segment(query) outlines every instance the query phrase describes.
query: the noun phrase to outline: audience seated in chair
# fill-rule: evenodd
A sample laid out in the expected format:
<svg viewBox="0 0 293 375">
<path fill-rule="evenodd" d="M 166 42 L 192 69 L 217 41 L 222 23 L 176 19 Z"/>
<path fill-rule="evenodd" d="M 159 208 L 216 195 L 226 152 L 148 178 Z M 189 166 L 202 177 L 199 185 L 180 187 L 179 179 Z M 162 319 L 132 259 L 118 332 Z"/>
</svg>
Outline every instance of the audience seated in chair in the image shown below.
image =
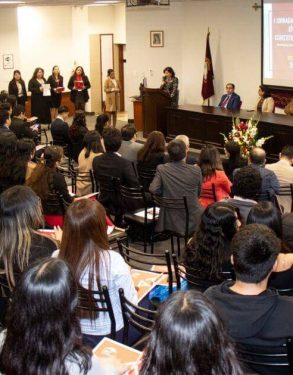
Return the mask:
<svg viewBox="0 0 293 375">
<path fill-rule="evenodd" d="M 222 163 L 224 171 L 227 176 L 230 180 L 231 181 L 233 181 L 233 174 L 234 170 L 243 167 L 247 165 L 247 159 L 242 158 L 241 155 L 241 151 L 240 147 L 238 143 L 234 141 L 228 141 L 225 145 L 225 153 L 227 158 L 223 159 Z"/>
<path fill-rule="evenodd" d="M 105 150 L 104 154 L 97 157 L 93 160 L 93 170 L 97 186 L 99 186 L 99 182 L 105 177 L 119 179 L 121 185 L 131 187 L 135 187 L 139 186 L 138 180 L 135 173 L 132 163 L 128 160 L 118 155 L 117 153 L 121 145 L 121 134 L 119 130 L 114 128 L 106 128 L 103 133 L 103 139 Z M 124 208 L 119 191 L 113 192 L 104 191 L 100 190 L 99 200 L 111 213 L 115 211 L 116 215 L 119 211 L 122 215 Z M 135 207 L 128 207 L 131 211 Z M 117 221 L 116 225 L 120 225 Z"/>
<path fill-rule="evenodd" d="M 93 161 L 95 157 L 102 155 L 104 151 L 101 142 L 101 138 L 99 132 L 95 131 L 90 131 L 85 134 L 83 141 L 83 148 L 79 155 L 78 160 L 78 174 L 85 176 L 88 172 L 88 175 L 93 168 Z M 79 179 L 77 175 L 77 195 L 84 195 L 92 193 L 92 183 L 89 177 L 87 178 L 80 178 Z"/>
<path fill-rule="evenodd" d="M 164 136 L 162 132 L 158 131 L 154 131 L 149 134 L 145 143 L 138 153 L 137 158 L 137 163 L 138 171 L 140 168 L 145 169 L 156 169 L 157 166 L 166 162 L 166 155 L 165 151 L 166 144 Z"/>
<path fill-rule="evenodd" d="M 243 373 L 236 357 L 235 349 L 215 308 L 208 300 L 205 296 L 195 291 L 175 292 L 165 303 L 161 305 L 155 320 L 155 324 L 151 333 L 146 347 L 137 373 L 141 375 L 166 374 L 176 374 L 181 375 L 190 374 L 202 374 L 202 375 L 213 374 L 242 375 Z M 130 372 L 126 374 L 131 374 L 134 372 Z"/>
<path fill-rule="evenodd" d="M 237 209 L 225 202 L 218 202 L 210 205 L 206 208 L 201 218 L 201 222 L 197 231 L 189 242 L 186 251 L 184 264 L 189 275 L 192 275 L 189 281 L 199 281 L 202 286 L 202 291 L 213 284 L 217 284 L 230 277 L 233 270 L 231 263 L 231 257 L 230 244 L 233 237 L 238 230 L 241 224 L 238 215 Z"/>
<path fill-rule="evenodd" d="M 67 106 L 60 106 L 58 109 L 58 115 L 51 125 L 51 132 L 53 140 L 53 144 L 65 147 L 63 146 L 68 146 L 70 143 L 69 130 L 69 126 L 67 122 L 69 114 L 69 110 Z"/>
<path fill-rule="evenodd" d="M 14 186 L 3 192 L 0 196 L 0 260 L 1 268 L 5 270 L 7 280 L 10 287 L 14 287 L 16 281 L 15 274 L 21 274 L 30 264 L 43 258 L 51 256 L 57 248 L 55 241 L 46 236 L 40 234 L 36 230 L 42 227 L 43 221 L 42 208 L 41 203 L 38 197 L 29 187 L 23 186 Z"/>
<path fill-rule="evenodd" d="M 274 231 L 275 235 L 280 239 L 281 243 L 281 251 L 278 257 L 278 265 L 275 271 L 271 275 L 269 282 L 269 286 L 274 287 L 279 290 L 291 289 L 293 293 L 293 271 L 292 267 L 293 263 L 293 254 L 287 254 L 290 252 L 290 248 L 285 244 L 283 240 L 282 229 L 282 220 L 280 211 L 270 202 L 263 201 L 260 202 L 251 209 L 249 214 L 247 218 L 247 224 L 261 224 L 265 225 Z"/>
<path fill-rule="evenodd" d="M 168 151 L 170 162 L 158 166 L 155 177 L 151 184 L 149 189 L 151 193 L 166 198 L 181 198 L 186 197 L 189 211 L 189 235 L 194 232 L 199 221 L 202 210 L 199 204 L 198 199 L 201 187 L 202 177 L 200 169 L 198 166 L 189 165 L 185 162 L 187 151 L 185 143 L 179 140 L 173 140 L 168 145 Z M 161 208 L 156 231 L 161 232 L 167 230 L 183 235 L 185 234 L 185 218 L 181 211 L 171 210 L 165 208 Z"/>
<path fill-rule="evenodd" d="M 236 342 L 242 344 L 259 345 L 267 347 L 285 344 L 287 337 L 293 337 L 293 299 L 279 295 L 277 291 L 268 287 L 268 280 L 271 274 L 278 266 L 278 256 L 281 249 L 280 241 L 271 229 L 261 224 L 251 224 L 243 227 L 234 237 L 231 244 L 232 260 L 237 281 L 228 281 L 208 289 L 205 294 L 215 305 L 228 328 L 229 333 Z"/>
<path fill-rule="evenodd" d="M 190 155 L 190 141 L 188 136 L 181 134 L 183 135 L 177 135 L 175 138 L 175 140 L 180 140 L 184 142 L 186 146 L 187 150 L 187 154 L 186 161 L 187 164 L 193 164 L 191 165 L 197 164 L 198 160 L 195 156 Z"/>
<path fill-rule="evenodd" d="M 11 122 L 10 113 L 7 109 L 4 109 L 0 108 L 0 134 L 8 132 L 12 132 L 10 129 Z M 6 104 L 8 103 L 3 103 Z"/>
<path fill-rule="evenodd" d="M 266 164 L 266 169 L 273 171 L 276 176 L 278 180 L 280 187 L 285 186 L 289 187 L 287 186 L 293 183 L 293 167 L 292 169 L 293 161 L 293 145 L 288 145 L 283 147 L 279 156 L 280 160 L 278 162 L 270 164 Z M 278 200 L 280 204 L 284 209 L 284 213 L 291 212 L 291 208 L 292 200 L 290 192 L 287 196 L 279 195 Z M 281 193 L 281 188 L 280 191 Z"/>
<path fill-rule="evenodd" d="M 249 166 L 238 169 L 234 175 L 232 190 L 233 190 L 234 197 L 226 200 L 226 201 L 239 209 L 240 214 L 242 223 L 245 224 L 250 210 L 253 206 L 257 204 L 255 199 L 258 193 L 260 192 L 262 180 L 259 171 Z"/>
<path fill-rule="evenodd" d="M 10 130 L 14 132 L 18 139 L 27 138 L 34 140 L 35 144 L 38 144 L 38 132 L 31 129 L 29 124 L 25 122 L 25 107 L 21 105 L 17 105 L 13 108 L 11 118 Z"/>
<path fill-rule="evenodd" d="M 137 132 L 133 124 L 125 124 L 121 129 L 122 141 L 121 146 L 118 151 L 119 154 L 124 158 L 131 161 L 136 163 L 137 161 L 137 155 L 139 150 L 143 148 L 143 144 L 136 142 L 137 138 Z"/>
<path fill-rule="evenodd" d="M 109 246 L 107 234 L 106 215 L 104 208 L 96 201 L 83 199 L 71 204 L 66 213 L 59 257 L 68 262 L 72 269 L 76 280 L 78 284 L 89 291 L 100 290 L 102 286 L 107 286 L 115 317 L 117 334 L 115 339 L 118 339 L 123 327 L 123 322 L 119 297 L 119 288 L 123 288 L 126 296 L 132 303 L 137 304 L 137 294 L 131 277 L 129 268 L 121 256 L 116 251 L 109 250 Z M 109 335 L 111 330 L 109 316 L 105 313 L 101 313 L 97 316 L 90 313 L 85 316 L 81 316 L 81 327 L 85 342 L 93 347 L 105 336 Z M 91 299 L 89 294 L 88 299 L 89 312 L 91 310 Z"/>
<path fill-rule="evenodd" d="M 0 373 L 19 375 L 26 374 L 59 374 L 80 375 L 113 375 L 119 373 L 110 365 L 101 364 L 88 348 L 82 346 L 80 324 L 76 314 L 76 310 L 78 298 L 77 293 L 77 286 L 71 271 L 66 263 L 58 259 L 46 259 L 28 268 L 21 277 L 13 295 L 7 321 L 7 330 L 1 332 L 0 339 Z"/>
<path fill-rule="evenodd" d="M 38 164 L 31 176 L 27 181 L 26 184 L 31 187 L 40 198 L 42 202 L 43 210 L 46 220 L 49 225 L 53 225 L 50 219 L 55 216 L 64 216 L 64 209 L 61 203 L 54 206 L 50 205 L 50 195 L 53 194 L 60 196 L 69 204 L 74 200 L 69 193 L 64 176 L 57 171 L 57 165 L 61 163 L 63 156 L 63 149 L 59 146 L 50 146 L 45 149 L 44 154 L 44 163 Z"/>
<path fill-rule="evenodd" d="M 293 254 L 293 213 L 289 213 L 291 214 L 284 214 L 282 218 L 282 228 L 283 240 L 285 244 L 290 250 Z"/>
<path fill-rule="evenodd" d="M 74 161 L 78 162 L 78 157 L 83 147 L 83 140 L 85 135 L 88 131 L 86 120 L 85 112 L 81 110 L 76 110 L 74 118 L 72 124 L 69 129 L 69 135 L 71 146 L 71 156 Z"/>
<path fill-rule="evenodd" d="M 278 194 L 280 186 L 277 178 L 274 172 L 266 168 L 265 169 L 266 158 L 266 154 L 265 150 L 259 147 L 255 147 L 250 151 L 249 156 L 250 166 L 255 169 L 259 171 L 262 179 L 262 184 L 261 189 L 259 193 L 261 200 L 268 200 L 273 199 L 276 194 Z M 234 176 L 238 170 L 237 168 L 234 172 Z"/>
<path fill-rule="evenodd" d="M 203 179 L 202 190 L 212 189 L 212 183 L 215 187 L 216 201 L 221 200 L 229 197 L 231 190 L 231 183 L 223 170 L 219 152 L 216 147 L 209 145 L 205 145 L 200 152 L 198 164 L 201 170 Z M 204 197 L 200 197 L 199 200 L 202 206 L 206 207 L 215 201 L 210 198 Z"/>
<path fill-rule="evenodd" d="M 0 193 L 12 186 L 19 185 L 23 185 L 25 182 L 27 163 L 17 152 L 17 138 L 13 132 L 0 132 Z"/>
<path fill-rule="evenodd" d="M 100 115 L 96 118 L 95 130 L 99 132 L 100 136 L 103 137 L 103 132 L 105 128 L 110 127 L 109 120 L 109 116 L 106 114 L 104 113 Z"/>
</svg>

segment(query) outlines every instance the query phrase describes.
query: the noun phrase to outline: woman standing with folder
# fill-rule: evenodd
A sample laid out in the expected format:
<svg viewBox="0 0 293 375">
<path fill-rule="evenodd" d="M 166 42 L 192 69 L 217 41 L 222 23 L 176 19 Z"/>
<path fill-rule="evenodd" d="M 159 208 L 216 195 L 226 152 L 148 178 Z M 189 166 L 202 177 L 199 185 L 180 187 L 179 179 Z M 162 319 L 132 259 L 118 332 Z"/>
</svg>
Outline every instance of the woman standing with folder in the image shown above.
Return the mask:
<svg viewBox="0 0 293 375">
<path fill-rule="evenodd" d="M 50 84 L 51 90 L 51 106 L 50 104 L 51 119 L 52 121 L 56 118 L 58 113 L 58 109 L 61 105 L 62 91 L 64 91 L 63 82 L 63 78 L 60 74 L 59 66 L 55 65 L 52 70 L 52 74 L 49 77 L 47 83 Z"/>
<path fill-rule="evenodd" d="M 91 86 L 88 78 L 85 74 L 83 68 L 79 65 L 75 70 L 73 75 L 71 77 L 68 84 L 68 89 L 72 90 L 71 91 L 71 100 L 74 104 L 76 110 L 85 110 L 85 105 L 89 98 L 88 90 Z"/>
<path fill-rule="evenodd" d="M 33 76 L 29 82 L 28 89 L 31 93 L 31 116 L 35 116 L 38 117 L 39 123 L 44 124 L 51 124 L 49 105 L 50 105 L 50 91 L 46 85 L 48 83 L 44 77 L 44 69 L 39 67 L 34 70 Z"/>
</svg>

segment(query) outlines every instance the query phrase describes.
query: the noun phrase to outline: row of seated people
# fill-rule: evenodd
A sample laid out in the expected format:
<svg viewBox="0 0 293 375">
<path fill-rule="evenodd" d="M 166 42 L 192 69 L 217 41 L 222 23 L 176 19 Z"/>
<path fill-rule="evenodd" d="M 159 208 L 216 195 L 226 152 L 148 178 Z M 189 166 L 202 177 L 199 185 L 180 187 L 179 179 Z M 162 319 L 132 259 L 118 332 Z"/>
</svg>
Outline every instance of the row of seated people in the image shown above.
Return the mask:
<svg viewBox="0 0 293 375">
<path fill-rule="evenodd" d="M 280 274 L 290 273 L 288 279 L 292 279 L 292 254 L 284 252 L 285 246 L 277 235 L 280 235 L 280 218 L 276 219 L 276 214 L 270 202 L 262 202 L 249 213 L 249 223 L 239 229 L 240 225 L 237 209 L 224 202 L 218 202 L 207 207 L 201 219 L 201 226 L 187 248 L 185 266 L 187 270 L 191 267 L 197 270 L 195 277 L 210 278 L 211 284 L 218 284 L 207 289 L 205 293 L 216 306 L 221 317 L 228 328 L 228 332 L 237 343 L 270 346 L 282 345 L 287 337 L 291 337 L 293 333 L 291 317 L 293 298 L 280 296 L 272 286 Z M 56 231 L 56 238 L 59 243 L 37 232 L 42 220 L 41 204 L 35 193 L 29 187 L 17 186 L 8 189 L 0 195 L 0 234 L 1 238 L 0 251 L 1 266 L 12 289 L 15 285 L 17 279 L 25 280 L 30 273 L 34 274 L 33 280 L 37 283 L 46 275 L 46 266 L 54 286 L 44 289 L 49 293 L 56 291 L 59 298 L 61 292 L 73 293 L 76 300 L 76 287 L 64 288 L 64 281 L 59 289 L 55 283 L 56 279 L 49 273 L 54 271 L 47 264 L 58 264 L 54 270 L 57 279 L 61 268 L 63 277 L 68 274 L 65 264 L 43 259 L 51 256 L 66 262 L 72 270 L 71 282 L 76 283 L 88 290 L 96 290 L 104 284 L 108 287 L 116 321 L 117 341 L 122 333 L 123 323 L 118 291 L 122 287 L 128 299 L 136 305 L 137 295 L 128 266 L 119 254 L 109 249 L 106 230 L 105 210 L 97 201 L 81 200 L 70 205 L 66 213 L 63 233 Z M 28 336 L 15 330 L 28 329 L 30 316 L 12 309 L 26 307 L 37 313 L 30 304 L 43 300 L 37 292 L 30 298 L 21 296 L 16 287 L 14 304 L 8 312 L 7 341 L 2 350 L 12 346 L 12 338 L 18 337 L 22 344 L 19 356 L 28 345 L 23 345 L 22 337 L 29 342 Z M 105 312 L 98 315 L 87 317 L 79 316 L 84 343 L 93 347 L 104 337 L 110 334 L 110 320 Z M 233 266 L 237 281 L 225 281 L 221 284 L 220 271 Z M 49 318 L 58 321 L 64 312 L 64 306 L 59 309 L 54 305 L 55 315 L 46 309 Z M 188 294 L 171 298 L 162 309 L 173 305 L 175 300 L 183 302 Z M 141 365 L 141 375 L 150 352 L 147 345 L 144 359 Z M 38 319 L 35 315 L 30 318 L 42 325 L 48 319 Z M 186 327 L 188 334 L 185 340 L 192 340 L 190 327 Z M 33 290 L 24 282 L 25 294 Z M 4 366 L 12 366 L 16 361 L 6 361 Z M 162 341 L 166 340 L 161 329 L 158 333 Z M 186 300 L 181 306 L 182 311 L 189 306 Z M 152 374 L 156 367 L 150 367 L 146 374 Z M 167 345 L 174 344 L 176 339 L 175 335 Z M 75 311 L 76 301 L 71 306 L 71 311 Z M 20 322 L 17 326 L 12 322 L 17 318 Z M 3 358 L 1 354 L 0 366 L 3 366 Z M 168 320 L 165 327 L 172 326 Z M 148 345 L 152 344 L 152 333 Z M 156 366 L 153 362 L 148 366 Z M 33 271 L 26 269 L 31 266 Z"/>
</svg>

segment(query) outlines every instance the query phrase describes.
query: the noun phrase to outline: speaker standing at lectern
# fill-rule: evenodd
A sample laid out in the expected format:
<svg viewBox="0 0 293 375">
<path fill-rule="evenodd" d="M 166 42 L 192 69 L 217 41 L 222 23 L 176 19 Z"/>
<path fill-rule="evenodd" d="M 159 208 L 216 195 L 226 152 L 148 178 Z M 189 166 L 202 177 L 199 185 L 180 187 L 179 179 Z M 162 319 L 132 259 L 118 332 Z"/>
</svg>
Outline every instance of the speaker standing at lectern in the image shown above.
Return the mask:
<svg viewBox="0 0 293 375">
<path fill-rule="evenodd" d="M 170 67 L 166 67 L 163 72 L 164 74 L 160 88 L 169 94 L 171 98 L 171 104 L 174 105 L 178 105 L 178 87 L 179 81 L 175 74 L 174 70 Z"/>
</svg>

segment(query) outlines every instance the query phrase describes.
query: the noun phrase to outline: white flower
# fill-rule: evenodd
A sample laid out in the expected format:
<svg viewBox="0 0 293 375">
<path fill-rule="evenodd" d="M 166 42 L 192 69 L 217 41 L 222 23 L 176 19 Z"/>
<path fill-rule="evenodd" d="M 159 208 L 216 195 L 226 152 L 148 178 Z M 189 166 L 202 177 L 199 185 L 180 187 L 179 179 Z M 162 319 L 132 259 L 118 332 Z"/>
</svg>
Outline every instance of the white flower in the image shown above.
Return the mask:
<svg viewBox="0 0 293 375">
<path fill-rule="evenodd" d="M 265 142 L 265 138 L 261 138 L 259 139 L 258 139 L 256 143 L 256 147 L 262 147 Z"/>
</svg>

